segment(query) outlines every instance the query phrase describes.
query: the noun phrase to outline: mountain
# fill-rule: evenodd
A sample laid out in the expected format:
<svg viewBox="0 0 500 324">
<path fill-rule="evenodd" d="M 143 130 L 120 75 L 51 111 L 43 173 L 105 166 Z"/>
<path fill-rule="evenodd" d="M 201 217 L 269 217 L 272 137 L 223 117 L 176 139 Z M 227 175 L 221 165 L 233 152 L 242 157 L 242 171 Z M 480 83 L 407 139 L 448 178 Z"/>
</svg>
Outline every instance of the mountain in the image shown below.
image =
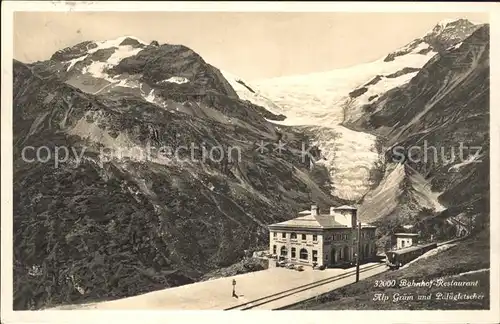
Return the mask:
<svg viewBox="0 0 500 324">
<path fill-rule="evenodd" d="M 352 127 L 352 122 L 362 117 L 364 113 L 364 107 L 376 100 L 385 93 L 409 82 L 427 62 L 443 49 L 457 44 L 479 27 L 465 19 L 459 19 L 440 22 L 422 37 L 415 40 L 375 61 L 332 71 L 303 75 L 282 77 L 252 82 L 251 87 L 253 94 L 243 87 L 237 92 L 240 97 L 244 94 L 252 101 L 256 93 L 261 97 L 267 98 L 265 104 L 270 110 L 287 116 L 284 120 L 272 120 L 275 124 L 292 125 L 300 128 L 313 139 L 323 153 L 323 157 L 319 162 L 324 164 L 328 171 L 332 184 L 330 191 L 333 195 L 354 202 L 360 201 L 379 181 L 384 158 L 380 150 L 381 140 L 363 130 Z M 263 100 L 255 100 L 255 104 L 263 104 Z"/>
<path fill-rule="evenodd" d="M 381 236 L 404 225 L 413 225 L 427 228 L 431 225 L 444 228 L 451 224 L 458 233 L 462 233 L 463 224 L 472 221 L 480 228 L 487 225 L 489 193 L 489 97 L 489 42 L 488 25 L 474 24 L 464 19 L 441 21 L 423 36 L 373 62 L 333 71 L 297 76 L 284 77 L 254 82 L 252 89 L 279 105 L 287 119 L 275 123 L 298 126 L 310 131 L 309 135 L 314 138 L 321 151 L 332 181 L 332 192 L 341 197 L 360 202 L 360 219 L 379 223 Z M 417 158 L 426 149 L 432 154 L 436 150 L 437 158 L 419 162 Z M 460 142 L 464 147 L 464 157 L 460 159 Z M 413 159 L 408 157 L 413 147 L 416 155 Z M 446 229 L 447 235 L 454 235 L 455 231 Z"/>
<path fill-rule="evenodd" d="M 100 42 L 87 41 L 56 52 L 49 61 L 37 62 L 31 66 L 34 73 L 41 77 L 57 74 L 58 78 L 86 93 L 119 99 L 140 98 L 167 110 L 183 112 L 194 116 L 227 122 L 233 117 L 240 117 L 243 113 L 248 115 L 247 121 L 258 123 L 257 127 L 267 129 L 267 123 L 262 123 L 261 114 L 271 119 L 278 118 L 261 107 L 242 101 L 218 69 L 206 63 L 197 53 L 182 45 L 158 44 L 154 42 L 148 45 L 138 39 L 129 36 Z M 209 112 L 205 111 L 205 106 L 211 106 Z M 238 107 L 232 110 L 228 107 Z M 236 118 L 244 122 L 243 118 Z"/>
<path fill-rule="evenodd" d="M 267 246 L 267 224 L 289 219 L 315 201 L 326 206 L 344 203 L 324 190 L 329 181 L 323 166 L 310 167 L 310 157 L 301 155 L 304 143 L 311 148 L 312 140 L 292 127 L 277 127 L 267 120 L 282 118 L 261 107 L 240 98 L 218 69 L 208 64 L 197 54 L 186 46 L 142 42 L 131 36 L 115 40 L 99 42 L 88 41 L 57 52 L 48 60 L 31 64 L 14 61 L 13 65 L 14 241 L 14 309 L 37 309 L 56 305 L 124 297 L 201 280 L 206 273 L 237 263 L 246 251 Z M 286 140 L 286 146 L 279 150 L 278 139 Z"/>
<path fill-rule="evenodd" d="M 383 176 L 378 186 L 365 196 L 359 209 L 361 219 L 369 220 L 378 224 L 377 232 L 380 249 L 391 248 L 390 233 L 408 230 L 420 233 L 420 238 L 441 241 L 445 239 L 460 237 L 464 239 L 440 247 L 423 255 L 396 271 L 389 271 L 310 299 L 286 309 L 320 309 L 324 310 L 355 309 L 375 310 L 386 309 L 488 309 L 489 300 L 482 304 L 468 301 L 461 303 L 443 303 L 439 300 L 423 301 L 418 298 L 406 303 L 381 303 L 373 298 L 377 294 L 388 296 L 402 292 L 401 286 L 395 288 L 377 287 L 376 283 L 404 278 L 410 282 L 441 280 L 477 280 L 465 277 L 484 273 L 478 293 L 485 296 L 489 295 L 490 241 L 490 177 L 489 173 L 490 73 L 489 62 L 490 38 L 489 25 L 484 25 L 475 29 L 473 33 L 454 45 L 440 48 L 437 54 L 419 70 L 409 82 L 384 93 L 362 109 L 362 113 L 352 119 L 348 126 L 360 131 L 368 132 L 381 140 L 384 154 Z M 418 295 L 422 293 L 421 287 L 406 286 L 403 290 L 406 296 Z M 426 294 L 432 294 L 432 289 L 425 288 Z M 447 27 L 439 24 L 434 30 Z"/>
<path fill-rule="evenodd" d="M 423 203 L 418 206 L 434 209 L 438 216 L 446 218 L 459 216 L 459 220 L 473 223 L 481 227 L 488 223 L 489 207 L 489 29 L 487 25 L 481 27 L 462 42 L 438 54 L 422 68 L 409 83 L 387 92 L 372 103 L 364 107 L 364 115 L 350 125 L 356 128 L 367 131 L 374 135 L 385 139 L 386 151 L 386 167 L 391 168 L 397 164 L 396 170 L 402 170 L 400 165 L 404 163 L 406 170 L 411 169 L 413 174 L 404 176 L 401 172 L 393 170 L 387 171 L 380 187 L 386 188 L 383 182 L 393 178 L 398 182 L 405 181 L 424 190 L 412 190 L 400 189 L 399 193 L 389 194 L 387 190 L 381 188 L 377 189 L 395 199 L 408 198 L 408 194 L 413 195 L 420 191 Z M 392 210 L 386 198 L 381 199 L 381 193 L 376 191 L 367 196 L 360 210 L 360 218 L 364 215 L 381 218 L 395 214 L 399 219 L 405 219 L 408 213 Z M 373 216 L 373 207 L 386 209 Z M 419 209 L 409 208 L 410 213 Z M 399 203 L 398 208 L 405 204 Z"/>
</svg>

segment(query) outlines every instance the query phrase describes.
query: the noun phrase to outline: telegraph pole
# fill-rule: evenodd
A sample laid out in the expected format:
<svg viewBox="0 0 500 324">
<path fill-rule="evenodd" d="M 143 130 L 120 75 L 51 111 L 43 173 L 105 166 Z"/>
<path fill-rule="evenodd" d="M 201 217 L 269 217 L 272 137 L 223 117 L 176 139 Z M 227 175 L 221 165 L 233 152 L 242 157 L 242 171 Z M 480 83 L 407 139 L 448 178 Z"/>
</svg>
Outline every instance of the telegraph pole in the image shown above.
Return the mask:
<svg viewBox="0 0 500 324">
<path fill-rule="evenodd" d="M 357 227 L 357 244 L 356 263 L 356 282 L 360 281 L 359 280 L 360 261 L 361 242 L 361 222 L 358 222 Z"/>
</svg>

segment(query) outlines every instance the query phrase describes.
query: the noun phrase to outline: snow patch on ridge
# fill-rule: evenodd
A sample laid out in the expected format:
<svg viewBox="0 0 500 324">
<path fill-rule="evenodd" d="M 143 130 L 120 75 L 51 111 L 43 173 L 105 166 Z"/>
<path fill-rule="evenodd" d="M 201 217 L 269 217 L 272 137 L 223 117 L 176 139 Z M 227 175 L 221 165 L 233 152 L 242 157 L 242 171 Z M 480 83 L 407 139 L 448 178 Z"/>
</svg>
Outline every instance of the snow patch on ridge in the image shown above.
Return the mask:
<svg viewBox="0 0 500 324">
<path fill-rule="evenodd" d="M 448 172 L 452 171 L 456 171 L 455 172 L 464 167 L 471 164 L 475 163 L 479 163 L 481 162 L 480 157 L 481 159 L 482 155 L 470 155 L 466 160 L 460 163 L 458 163 L 454 165 L 448 169 Z"/>
<path fill-rule="evenodd" d="M 68 72 L 77 62 L 82 61 L 89 55 L 87 54 L 85 55 L 84 55 L 75 59 L 70 60 L 64 63 L 69 63 L 69 65 L 67 69 Z"/>
<path fill-rule="evenodd" d="M 116 78 L 111 78 L 108 74 L 104 72 L 106 69 L 111 68 L 119 64 L 121 60 L 128 57 L 133 56 L 142 50 L 142 48 L 135 48 L 131 46 L 127 45 L 116 46 L 114 53 L 108 58 L 106 62 L 95 61 L 93 62 L 82 70 L 82 73 L 88 73 L 92 75 L 97 78 L 101 78 L 113 82 Z M 115 42 L 116 43 L 120 44 L 123 39 L 118 42 L 117 40 L 111 41 L 106 41 L 99 43 L 97 47 L 88 51 L 89 55 L 93 53 L 100 49 L 104 49 L 114 47 Z"/>
<path fill-rule="evenodd" d="M 255 91 L 255 92 L 250 91 L 249 89 L 239 82 L 242 82 L 249 86 L 249 83 L 245 81 L 235 75 L 230 73 L 226 71 L 220 70 L 224 77 L 230 84 L 233 89 L 241 100 L 246 100 L 256 105 L 263 107 L 267 110 L 276 115 L 283 114 L 283 109 L 277 105 L 272 101 L 261 94 L 260 91 L 253 87 L 253 85 L 251 89 Z M 277 121 L 271 120 L 267 120 L 273 123 Z"/>
<path fill-rule="evenodd" d="M 173 76 L 168 79 L 158 82 L 161 83 L 173 83 L 182 84 L 190 82 L 190 80 L 184 77 L 174 76 Z"/>
</svg>

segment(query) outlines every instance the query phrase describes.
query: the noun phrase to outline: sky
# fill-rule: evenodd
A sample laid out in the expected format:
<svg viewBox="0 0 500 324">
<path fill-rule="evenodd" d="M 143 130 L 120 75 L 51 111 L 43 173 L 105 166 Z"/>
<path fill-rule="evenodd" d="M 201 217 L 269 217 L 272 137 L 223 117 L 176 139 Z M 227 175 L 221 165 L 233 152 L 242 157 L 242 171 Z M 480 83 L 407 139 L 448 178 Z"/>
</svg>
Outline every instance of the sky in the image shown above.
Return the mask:
<svg viewBox="0 0 500 324">
<path fill-rule="evenodd" d="M 160 43 L 182 44 L 191 48 L 203 57 L 206 62 L 249 81 L 283 76 L 321 72 L 376 60 L 416 38 L 421 37 L 443 19 L 465 18 L 478 23 L 488 23 L 488 15 L 483 13 L 345 13 L 213 12 L 16 12 L 14 16 L 14 58 L 26 63 L 48 59 L 57 50 L 88 40 L 105 40 L 127 35 L 137 37 L 147 42 L 156 40 Z"/>
</svg>

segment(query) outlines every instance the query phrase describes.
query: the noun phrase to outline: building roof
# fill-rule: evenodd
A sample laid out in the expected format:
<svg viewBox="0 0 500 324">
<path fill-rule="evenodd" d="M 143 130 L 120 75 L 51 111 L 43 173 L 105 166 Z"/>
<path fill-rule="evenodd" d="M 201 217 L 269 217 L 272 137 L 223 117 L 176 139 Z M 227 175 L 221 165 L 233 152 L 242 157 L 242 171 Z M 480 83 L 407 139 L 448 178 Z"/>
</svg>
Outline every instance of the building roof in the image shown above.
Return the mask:
<svg viewBox="0 0 500 324">
<path fill-rule="evenodd" d="M 393 235 L 398 236 L 419 236 L 419 234 L 415 233 L 396 233 Z"/>
<path fill-rule="evenodd" d="M 351 228 L 336 221 L 332 215 L 328 214 L 323 214 L 314 216 L 309 214 L 309 215 L 302 216 L 289 220 L 282 222 L 269 225 L 271 227 L 279 227 L 302 228 L 329 229 L 332 228 Z M 375 228 L 377 227 L 369 224 L 363 223 L 361 225 L 362 228 Z"/>
<path fill-rule="evenodd" d="M 286 221 L 269 225 L 275 227 L 288 227 L 311 228 L 318 228 L 322 229 L 331 228 L 345 228 L 348 226 L 343 225 L 335 220 L 331 215 L 328 214 L 324 215 L 315 215 L 317 216 L 309 215 L 299 217 Z"/>
<path fill-rule="evenodd" d="M 357 208 L 351 206 L 345 205 L 341 205 L 343 206 L 335 207 L 333 208 L 336 210 L 356 210 Z"/>
</svg>

